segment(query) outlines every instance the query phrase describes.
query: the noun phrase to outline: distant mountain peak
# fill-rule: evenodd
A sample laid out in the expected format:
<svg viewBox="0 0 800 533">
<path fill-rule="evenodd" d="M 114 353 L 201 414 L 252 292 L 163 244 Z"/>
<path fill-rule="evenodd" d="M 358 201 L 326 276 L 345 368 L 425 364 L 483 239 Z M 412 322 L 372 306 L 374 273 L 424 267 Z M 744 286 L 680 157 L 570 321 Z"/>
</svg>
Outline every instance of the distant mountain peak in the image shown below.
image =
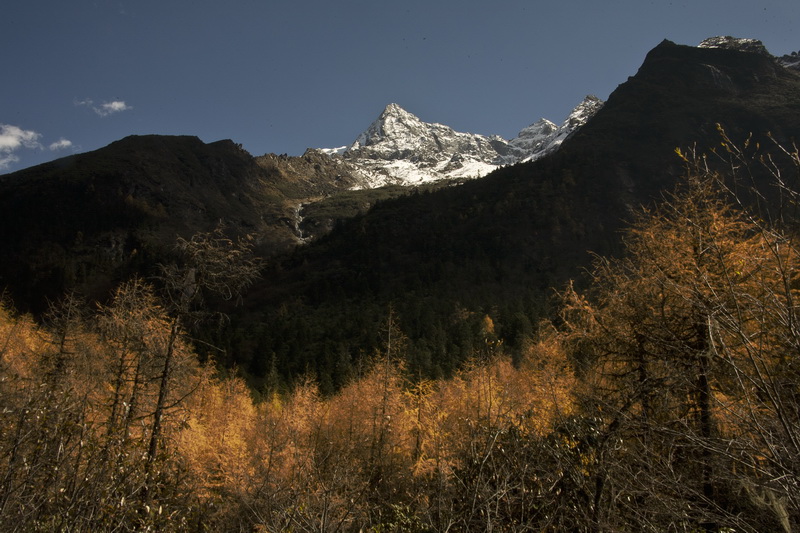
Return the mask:
<svg viewBox="0 0 800 533">
<path fill-rule="evenodd" d="M 517 137 L 508 141 L 496 135 L 491 136 L 458 132 L 443 124 L 425 122 L 396 103 L 389 103 L 374 122 L 345 149 L 320 149 L 322 153 L 334 156 L 340 155 L 360 171 L 362 185 L 356 188 L 371 188 L 391 184 L 411 185 L 445 179 L 460 179 L 481 177 L 502 165 L 537 159 L 558 149 L 563 141 L 590 119 L 604 103 L 598 98 L 590 94 L 577 106 L 560 126 L 543 118 L 520 131 Z"/>
<path fill-rule="evenodd" d="M 376 145 L 384 141 L 397 139 L 411 135 L 419 131 L 424 123 L 417 117 L 404 109 L 396 103 L 390 103 L 385 107 L 383 111 L 379 116 L 364 132 L 360 134 L 348 149 L 348 151 L 357 150 L 358 148 Z"/>
<path fill-rule="evenodd" d="M 594 95 L 587 95 L 573 110 L 567 118 L 563 126 L 569 126 L 573 128 L 577 128 L 583 125 L 593 116 L 597 113 L 604 103 L 601 99 Z"/>
<path fill-rule="evenodd" d="M 587 95 L 572 111 L 560 126 L 549 120 L 543 118 L 520 131 L 517 137 L 508 141 L 509 152 L 502 160 L 503 164 L 508 164 L 523 161 L 532 161 L 554 152 L 559 149 L 562 143 L 599 111 L 604 102 L 594 95 Z"/>
<path fill-rule="evenodd" d="M 396 103 L 389 103 L 385 108 L 380 117 L 395 116 L 405 116 L 409 115 L 414 116 Z"/>
</svg>

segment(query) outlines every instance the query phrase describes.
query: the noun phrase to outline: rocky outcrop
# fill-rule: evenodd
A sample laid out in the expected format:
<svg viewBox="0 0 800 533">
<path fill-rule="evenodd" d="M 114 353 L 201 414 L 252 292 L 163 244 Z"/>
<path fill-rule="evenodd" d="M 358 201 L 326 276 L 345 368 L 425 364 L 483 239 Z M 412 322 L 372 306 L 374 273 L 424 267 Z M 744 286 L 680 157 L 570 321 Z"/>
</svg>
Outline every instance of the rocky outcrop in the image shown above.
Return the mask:
<svg viewBox="0 0 800 533">
<path fill-rule="evenodd" d="M 727 36 L 719 36 L 706 39 L 697 46 L 703 48 L 716 48 L 727 49 L 755 53 L 772 57 L 770 53 L 761 41 L 756 39 L 738 38 Z M 776 58 L 778 63 L 790 70 L 800 71 L 800 52 L 793 52 Z"/>
<path fill-rule="evenodd" d="M 761 41 L 756 39 L 742 38 L 737 38 L 730 36 L 716 36 L 704 40 L 697 46 L 700 48 L 715 48 L 728 49 L 746 52 L 757 53 L 764 55 L 771 55 Z"/>
<path fill-rule="evenodd" d="M 800 52 L 793 52 L 778 58 L 779 63 L 786 68 L 791 70 L 800 71 Z"/>
</svg>

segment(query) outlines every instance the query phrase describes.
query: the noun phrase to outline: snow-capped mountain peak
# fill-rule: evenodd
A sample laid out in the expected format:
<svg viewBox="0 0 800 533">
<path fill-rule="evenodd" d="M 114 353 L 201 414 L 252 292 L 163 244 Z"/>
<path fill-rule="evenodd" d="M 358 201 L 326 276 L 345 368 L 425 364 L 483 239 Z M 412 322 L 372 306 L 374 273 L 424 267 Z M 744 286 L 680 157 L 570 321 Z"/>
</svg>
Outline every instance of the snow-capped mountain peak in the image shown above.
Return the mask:
<svg viewBox="0 0 800 533">
<path fill-rule="evenodd" d="M 376 120 L 345 149 L 320 150 L 334 157 L 338 154 L 358 170 L 362 188 L 371 188 L 393 183 L 409 185 L 446 179 L 460 179 L 481 177 L 502 165 L 537 159 L 558 149 L 563 141 L 597 112 L 603 103 L 595 96 L 588 96 L 574 109 L 561 126 L 543 118 L 520 131 L 517 137 L 509 141 L 500 137 L 458 132 L 443 124 L 425 122 L 395 103 L 388 104 Z"/>
<path fill-rule="evenodd" d="M 542 118 L 532 124 L 521 130 L 516 137 L 507 142 L 508 146 L 508 152 L 499 159 L 502 164 L 510 164 L 533 157 L 536 154 L 540 154 L 546 149 L 553 137 L 557 132 L 558 126 L 548 119 Z"/>
<path fill-rule="evenodd" d="M 356 139 L 349 149 L 355 150 L 361 147 L 371 146 L 388 139 L 405 137 L 418 131 L 422 128 L 424 123 L 416 116 L 408 112 L 398 105 L 394 103 L 389 103 L 377 119 L 362 133 Z"/>
<path fill-rule="evenodd" d="M 542 119 L 520 131 L 517 137 L 507 142 L 510 148 L 508 155 L 502 158 L 505 164 L 521 161 L 530 161 L 538 159 L 557 150 L 565 140 L 581 127 L 600 110 L 604 102 L 593 95 L 588 95 L 574 108 L 570 114 L 560 126 L 546 119 Z"/>
<path fill-rule="evenodd" d="M 582 126 L 601 109 L 605 102 L 593 95 L 588 95 L 573 110 L 562 125 L 561 128 L 570 128 L 573 130 Z"/>
<path fill-rule="evenodd" d="M 542 134 L 547 135 L 555 131 L 557 128 L 556 124 L 546 118 L 542 118 L 529 126 L 521 130 L 515 139 L 528 139 L 541 136 Z"/>
<path fill-rule="evenodd" d="M 391 183 L 414 184 L 452 178 L 479 177 L 495 169 L 493 162 L 499 155 L 494 147 L 498 140 L 486 136 L 456 132 L 451 128 L 442 124 L 425 122 L 396 104 L 389 104 L 380 115 L 341 155 L 349 162 L 363 171 L 365 187 L 374 187 Z"/>
<path fill-rule="evenodd" d="M 584 125 L 602 108 L 604 102 L 594 95 L 587 95 L 583 101 L 576 106 L 565 120 L 551 136 L 547 143 L 541 151 L 528 156 L 525 160 L 537 159 L 558 149 L 564 141 Z"/>
</svg>

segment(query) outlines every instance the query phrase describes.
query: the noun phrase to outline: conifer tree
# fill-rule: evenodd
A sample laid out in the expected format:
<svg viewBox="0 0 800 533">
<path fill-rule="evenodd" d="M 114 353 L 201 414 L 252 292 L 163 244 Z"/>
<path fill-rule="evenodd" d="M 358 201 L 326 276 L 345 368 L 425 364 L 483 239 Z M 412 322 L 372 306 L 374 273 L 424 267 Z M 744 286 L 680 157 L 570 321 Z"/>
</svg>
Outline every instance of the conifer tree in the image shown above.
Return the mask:
<svg viewBox="0 0 800 533">
<path fill-rule="evenodd" d="M 780 367 L 786 356 L 784 340 L 794 339 L 791 322 L 798 255 L 785 236 L 725 202 L 719 176 L 710 171 L 691 174 L 681 190 L 644 216 L 625 234 L 626 259 L 597 261 L 593 276 L 592 300 L 568 289 L 562 319 L 572 353 L 589 388 L 583 400 L 586 413 L 606 423 L 596 452 L 609 461 L 596 471 L 594 520 L 612 520 L 612 527 L 693 527 L 712 531 L 724 526 L 746 531 L 757 529 L 759 522 L 787 528 L 787 510 L 781 505 L 763 505 L 752 498 L 740 498 L 740 492 L 764 491 L 774 496 L 775 479 L 797 478 L 797 470 L 773 469 L 765 463 L 785 464 L 787 453 L 768 441 L 763 427 L 783 424 L 796 399 L 776 390 L 771 380 L 788 377 Z M 778 491 L 787 503 L 795 501 L 791 481 Z M 784 432 L 791 446 L 797 431 Z"/>
</svg>

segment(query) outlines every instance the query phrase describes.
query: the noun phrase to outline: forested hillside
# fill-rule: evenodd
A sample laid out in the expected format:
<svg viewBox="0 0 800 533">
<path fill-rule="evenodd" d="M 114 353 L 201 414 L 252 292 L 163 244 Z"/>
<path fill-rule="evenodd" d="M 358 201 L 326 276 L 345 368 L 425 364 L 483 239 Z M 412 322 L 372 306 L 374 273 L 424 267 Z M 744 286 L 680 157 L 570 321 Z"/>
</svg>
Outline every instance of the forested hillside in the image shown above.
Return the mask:
<svg viewBox="0 0 800 533">
<path fill-rule="evenodd" d="M 345 190 L 351 184 L 341 166 L 312 151 L 300 157 L 263 156 L 255 158 L 228 139 L 206 144 L 194 136 L 128 136 L 101 149 L 0 176 L 0 247 L 6 259 L 0 265 L 0 285 L 19 308 L 39 314 L 66 291 L 78 291 L 88 300 L 105 300 L 115 285 L 133 275 L 153 276 L 158 264 L 173 260 L 175 239 L 212 230 L 222 222 L 230 236 L 252 235 L 259 254 L 265 258 L 285 253 L 301 242 L 301 232 L 308 241 L 328 231 L 337 219 L 364 211 L 377 199 L 406 193 L 397 189 L 357 192 Z M 303 202 L 318 201 L 341 190 L 336 202 L 324 202 L 300 224 L 296 213 Z"/>
</svg>

